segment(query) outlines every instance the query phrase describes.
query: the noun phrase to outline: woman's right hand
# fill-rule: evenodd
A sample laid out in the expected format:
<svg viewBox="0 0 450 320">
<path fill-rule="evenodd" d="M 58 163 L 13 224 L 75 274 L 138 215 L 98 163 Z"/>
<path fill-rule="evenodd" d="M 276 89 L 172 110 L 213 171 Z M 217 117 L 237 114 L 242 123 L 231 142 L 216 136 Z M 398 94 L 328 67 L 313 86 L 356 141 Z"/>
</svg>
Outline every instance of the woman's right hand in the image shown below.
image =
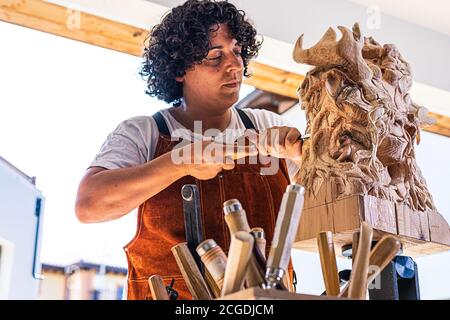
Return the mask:
<svg viewBox="0 0 450 320">
<path fill-rule="evenodd" d="M 201 180 L 206 180 L 214 178 L 221 170 L 232 170 L 235 166 L 235 160 L 251 156 L 256 156 L 258 151 L 255 145 L 222 144 L 222 143 L 211 141 L 198 141 L 177 149 L 171 150 L 171 157 L 174 164 L 181 166 L 184 171 L 185 175 L 189 175 Z"/>
</svg>

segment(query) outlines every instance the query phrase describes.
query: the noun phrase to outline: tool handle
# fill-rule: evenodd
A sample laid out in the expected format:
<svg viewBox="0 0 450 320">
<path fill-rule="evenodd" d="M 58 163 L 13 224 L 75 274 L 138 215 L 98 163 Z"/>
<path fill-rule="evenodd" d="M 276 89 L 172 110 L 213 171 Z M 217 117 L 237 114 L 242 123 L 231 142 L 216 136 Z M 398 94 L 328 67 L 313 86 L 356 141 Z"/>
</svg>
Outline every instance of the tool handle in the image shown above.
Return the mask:
<svg viewBox="0 0 450 320">
<path fill-rule="evenodd" d="M 148 280 L 150 290 L 154 300 L 169 300 L 169 297 L 165 286 L 162 277 L 159 275 L 152 275 Z"/>
<path fill-rule="evenodd" d="M 274 234 L 271 247 L 267 261 L 267 268 L 282 269 L 286 273 L 290 258 L 292 246 L 298 227 L 303 206 L 304 196 L 304 188 L 299 185 L 289 185 L 283 196 L 275 227 Z"/>
<path fill-rule="evenodd" d="M 189 290 L 192 295 L 193 299 L 198 300 L 211 300 L 212 296 L 203 278 L 197 265 L 194 260 L 186 242 L 183 242 L 172 247 L 171 250 L 173 254 L 184 279 Z"/>
<path fill-rule="evenodd" d="M 338 296 L 340 289 L 339 282 L 340 284 L 339 277 L 337 267 L 335 251 L 332 232 L 328 231 L 324 232 L 320 232 L 317 237 L 317 241 L 318 245 L 322 272 L 327 295 L 332 296 Z"/>
<path fill-rule="evenodd" d="M 362 222 L 361 227 L 360 235 L 360 239 L 358 244 L 358 248 L 352 270 L 351 275 L 349 282 L 348 297 L 356 299 L 366 299 L 367 289 L 368 267 L 369 269 L 370 254 L 373 235 L 373 230 L 366 222 Z"/>
<path fill-rule="evenodd" d="M 251 230 L 247 218 L 246 213 L 241 204 L 237 199 L 232 199 L 227 201 L 223 204 L 225 217 L 225 220 L 229 228 L 231 234 L 242 231 L 249 233 Z M 258 268 L 257 262 L 255 260 L 253 256 L 250 261 L 246 277 L 246 282 L 248 287 L 252 287 L 261 285 L 264 281 L 264 274 L 265 273 L 261 274 Z"/>
<path fill-rule="evenodd" d="M 250 232 L 252 233 L 255 239 L 255 244 L 257 248 L 260 252 L 263 257 L 266 258 L 265 252 L 266 250 L 266 243 L 265 234 L 263 229 L 258 227 L 253 227 Z"/>
<path fill-rule="evenodd" d="M 381 272 L 394 258 L 401 250 L 401 243 L 398 239 L 391 235 L 387 235 L 382 238 L 375 246 L 372 250 L 370 256 L 370 266 L 373 271 L 368 277 L 368 284 L 372 283 L 373 281 Z"/>
<path fill-rule="evenodd" d="M 198 245 L 196 250 L 205 266 L 206 270 L 205 275 L 209 275 L 206 278 L 207 281 L 214 294 L 219 296 L 223 286 L 224 277 L 227 263 L 227 257 L 219 245 L 212 239 L 207 239 Z M 208 282 L 208 277 L 214 281 L 214 285 Z M 215 290 L 216 286 L 218 290 Z"/>
<path fill-rule="evenodd" d="M 245 275 L 252 255 L 252 249 L 254 245 L 254 238 L 248 232 L 242 231 L 238 231 L 232 235 L 228 256 L 228 258 L 222 291 L 222 297 L 229 294 L 236 292 L 242 289 Z"/>
<path fill-rule="evenodd" d="M 401 250 L 401 243 L 398 239 L 391 235 L 387 235 L 382 238 L 375 246 L 372 250 L 370 254 L 369 263 L 369 268 L 371 268 L 373 272 L 368 276 L 367 280 L 367 284 L 372 283 L 375 279 Z M 348 297 L 348 283 L 343 289 L 339 297 Z"/>
<path fill-rule="evenodd" d="M 233 234 L 238 231 L 243 231 L 250 232 L 250 227 L 247 218 L 246 213 L 241 204 L 237 199 L 232 199 L 227 201 L 223 203 L 225 217 L 224 217 L 231 234 Z"/>
</svg>

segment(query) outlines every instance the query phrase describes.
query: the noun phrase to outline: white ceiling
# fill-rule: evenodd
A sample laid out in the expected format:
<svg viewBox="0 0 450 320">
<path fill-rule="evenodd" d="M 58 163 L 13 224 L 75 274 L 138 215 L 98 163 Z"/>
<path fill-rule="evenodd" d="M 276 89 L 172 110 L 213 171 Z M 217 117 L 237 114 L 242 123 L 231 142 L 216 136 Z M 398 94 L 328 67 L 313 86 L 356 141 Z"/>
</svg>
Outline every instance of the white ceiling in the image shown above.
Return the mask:
<svg viewBox="0 0 450 320">
<path fill-rule="evenodd" d="M 379 6 L 381 12 L 398 18 L 444 34 L 450 35 L 450 1 L 442 0 L 391 0 L 349 0 L 352 2 L 359 4 L 368 6 L 373 5 Z"/>
</svg>

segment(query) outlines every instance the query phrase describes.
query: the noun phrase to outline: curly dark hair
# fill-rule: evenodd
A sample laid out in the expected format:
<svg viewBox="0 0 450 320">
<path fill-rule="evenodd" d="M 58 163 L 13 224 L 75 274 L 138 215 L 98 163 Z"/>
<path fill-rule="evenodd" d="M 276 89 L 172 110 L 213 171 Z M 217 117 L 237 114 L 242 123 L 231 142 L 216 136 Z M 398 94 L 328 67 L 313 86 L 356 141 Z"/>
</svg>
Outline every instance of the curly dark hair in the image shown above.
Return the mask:
<svg viewBox="0 0 450 320">
<path fill-rule="evenodd" d="M 143 55 L 144 60 L 141 67 L 140 74 L 147 83 L 146 94 L 177 106 L 181 104 L 182 94 L 182 84 L 174 79 L 184 76 L 187 70 L 191 69 L 196 64 L 200 64 L 208 53 L 210 39 L 209 34 L 217 24 L 226 24 L 230 30 L 230 34 L 242 48 L 241 55 L 243 59 L 244 71 L 244 76 L 250 76 L 247 68 L 249 61 L 257 55 L 262 43 L 262 36 L 257 35 L 256 30 L 246 18 L 244 11 L 238 9 L 232 4 L 226 1 L 202 0 L 188 0 L 184 4 L 174 8 L 164 16 L 160 24 L 153 27 L 146 42 Z"/>
</svg>

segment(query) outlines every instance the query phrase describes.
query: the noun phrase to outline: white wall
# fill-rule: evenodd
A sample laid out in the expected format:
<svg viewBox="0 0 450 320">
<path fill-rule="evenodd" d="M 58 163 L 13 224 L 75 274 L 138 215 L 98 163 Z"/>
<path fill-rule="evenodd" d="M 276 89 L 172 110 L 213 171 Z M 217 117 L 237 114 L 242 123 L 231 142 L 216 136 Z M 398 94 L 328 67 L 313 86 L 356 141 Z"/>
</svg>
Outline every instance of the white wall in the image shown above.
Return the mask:
<svg viewBox="0 0 450 320">
<path fill-rule="evenodd" d="M 450 36 L 440 33 L 431 30 L 382 13 L 379 28 L 369 28 L 369 23 L 374 20 L 367 8 L 369 7 L 344 0 L 279 0 L 275 2 L 271 1 L 251 0 L 230 0 L 238 7 L 246 11 L 247 15 L 254 23 L 259 33 L 264 35 L 293 45 L 301 33 L 305 33 L 304 47 L 309 47 L 319 40 L 328 27 L 342 25 L 349 27 L 355 22 L 359 22 L 364 35 L 372 35 L 378 41 L 382 43 L 393 43 L 397 45 L 403 55 L 412 65 L 415 76 L 415 81 L 450 91 L 450 84 L 446 73 L 439 72 L 439 70 L 450 70 L 450 62 L 447 55 L 450 51 Z M 185 1 L 182 0 L 147 0 L 168 7 L 177 6 Z"/>
</svg>

